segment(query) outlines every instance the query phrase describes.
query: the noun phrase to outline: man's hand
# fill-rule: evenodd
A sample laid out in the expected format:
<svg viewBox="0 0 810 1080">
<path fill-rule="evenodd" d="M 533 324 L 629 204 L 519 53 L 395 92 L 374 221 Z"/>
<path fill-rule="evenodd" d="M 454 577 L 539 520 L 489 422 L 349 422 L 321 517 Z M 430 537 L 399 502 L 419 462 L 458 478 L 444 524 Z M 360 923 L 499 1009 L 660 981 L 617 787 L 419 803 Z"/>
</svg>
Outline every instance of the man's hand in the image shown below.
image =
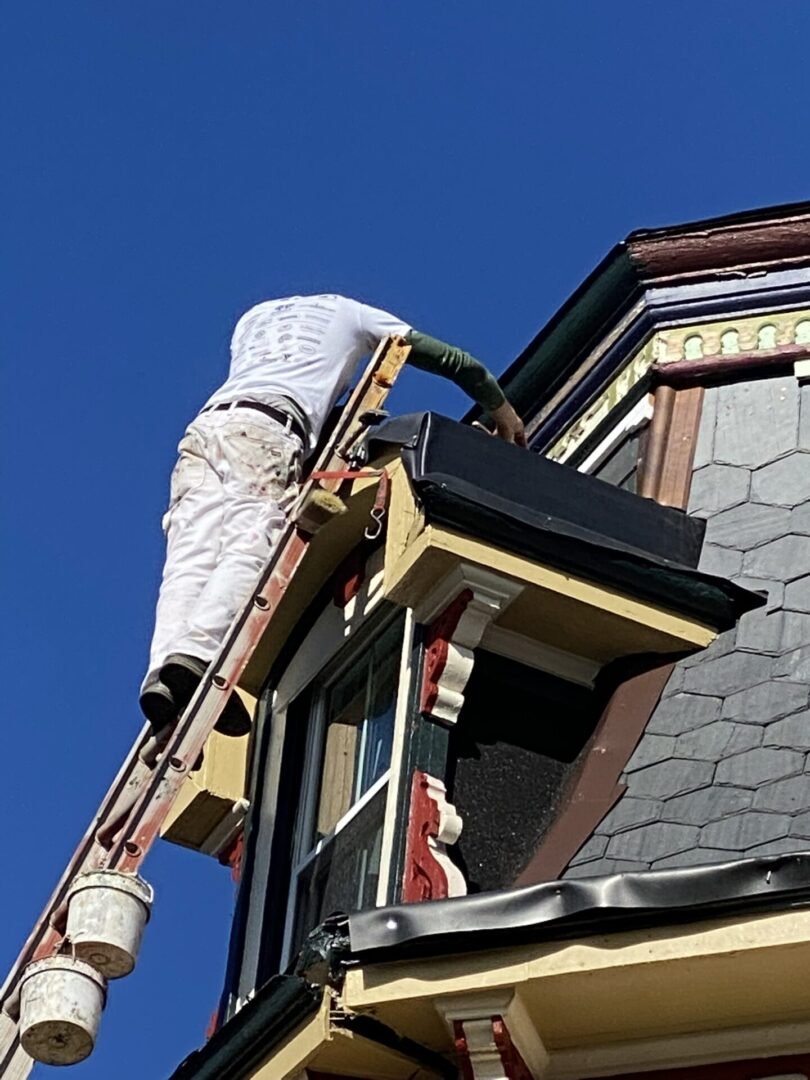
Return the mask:
<svg viewBox="0 0 810 1080">
<path fill-rule="evenodd" d="M 524 429 L 524 424 L 509 402 L 505 401 L 502 405 L 490 412 L 496 426 L 495 434 L 503 440 L 524 447 L 528 446 Z"/>
</svg>

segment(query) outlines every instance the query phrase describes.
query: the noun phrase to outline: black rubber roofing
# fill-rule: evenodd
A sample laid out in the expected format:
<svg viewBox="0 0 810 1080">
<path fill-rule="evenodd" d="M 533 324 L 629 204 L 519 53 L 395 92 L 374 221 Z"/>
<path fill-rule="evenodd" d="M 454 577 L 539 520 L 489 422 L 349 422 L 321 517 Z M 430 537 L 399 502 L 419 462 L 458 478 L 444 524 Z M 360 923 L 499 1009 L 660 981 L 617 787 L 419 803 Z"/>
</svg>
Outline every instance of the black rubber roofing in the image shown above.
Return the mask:
<svg viewBox="0 0 810 1080">
<path fill-rule="evenodd" d="M 360 963 L 478 951 L 546 940 L 577 938 L 592 934 L 700 920 L 762 910 L 775 910 L 810 904 L 810 853 L 800 852 L 710 865 L 627 873 L 581 880 L 559 880 L 525 888 L 367 910 L 348 917 L 351 960 Z"/>
<path fill-rule="evenodd" d="M 402 459 L 413 487 L 424 508 L 428 521 L 483 539 L 505 549 L 599 583 L 615 587 L 723 630 L 734 625 L 742 613 L 763 604 L 765 599 L 726 580 L 696 571 L 705 527 L 702 521 L 644 498 L 433 413 L 417 413 L 387 421 L 372 431 L 368 445 L 371 458 L 383 444 L 402 445 Z"/>
</svg>

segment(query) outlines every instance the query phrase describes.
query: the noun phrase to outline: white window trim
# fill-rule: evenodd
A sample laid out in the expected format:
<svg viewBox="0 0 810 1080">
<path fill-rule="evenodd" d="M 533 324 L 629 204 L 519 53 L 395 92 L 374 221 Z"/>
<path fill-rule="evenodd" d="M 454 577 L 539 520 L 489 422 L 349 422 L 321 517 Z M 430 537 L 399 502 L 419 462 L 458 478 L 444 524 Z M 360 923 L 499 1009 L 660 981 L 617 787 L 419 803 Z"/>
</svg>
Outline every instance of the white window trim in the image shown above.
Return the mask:
<svg viewBox="0 0 810 1080">
<path fill-rule="evenodd" d="M 261 798 L 254 800 L 248 817 L 247 830 L 258 830 L 252 872 L 238 989 L 239 1001 L 247 1000 L 255 992 L 264 923 L 264 900 L 268 886 L 273 837 L 278 813 L 277 799 L 287 727 L 287 708 L 333 660 L 337 654 L 365 623 L 369 615 L 383 601 L 383 553 L 381 549 L 371 555 L 366 566 L 366 578 L 357 595 L 342 610 L 330 603 L 320 615 L 286 668 L 274 692 L 272 704 L 273 727 L 265 761 Z M 257 821 L 254 815 L 258 805 L 262 808 Z"/>
<path fill-rule="evenodd" d="M 639 401 L 605 437 L 587 457 L 577 466 L 577 471 L 585 473 L 591 473 L 603 463 L 624 438 L 638 430 L 650 421 L 653 415 L 654 405 L 653 395 L 647 394 Z"/>
<path fill-rule="evenodd" d="M 320 694 L 316 705 L 317 713 L 310 713 L 306 755 L 306 765 L 301 785 L 303 812 L 296 821 L 290 881 L 287 897 L 284 935 L 281 956 L 281 965 L 283 969 L 290 963 L 298 894 L 298 884 L 302 873 L 310 864 L 389 782 L 394 766 L 395 743 L 403 741 L 402 737 L 398 740 L 397 728 L 403 700 L 407 711 L 408 687 L 398 682 L 394 710 L 394 730 L 392 734 L 391 761 L 387 770 L 346 812 L 327 836 L 321 838 L 312 849 L 302 853 L 303 837 L 312 835 L 313 820 L 317 810 L 317 782 L 322 768 L 325 715 L 323 707 L 324 699 Z M 409 661 L 412 637 L 410 610 L 405 609 L 398 672 L 401 674 L 406 655 Z M 375 638 L 385 632 L 392 623 L 403 616 L 403 609 L 394 609 L 376 628 Z M 351 653 L 329 675 L 329 682 L 339 678 L 357 659 Z M 383 875 L 386 830 L 390 803 L 387 798 L 384 813 L 380 859 L 381 879 Z M 322 675 L 329 664 L 323 662 L 304 686 L 299 687 L 297 696 Z M 342 640 L 330 660 L 336 655 L 344 644 Z M 380 905 L 379 882 L 375 903 Z M 401 761 L 402 751 L 400 747 L 398 756 Z"/>
</svg>

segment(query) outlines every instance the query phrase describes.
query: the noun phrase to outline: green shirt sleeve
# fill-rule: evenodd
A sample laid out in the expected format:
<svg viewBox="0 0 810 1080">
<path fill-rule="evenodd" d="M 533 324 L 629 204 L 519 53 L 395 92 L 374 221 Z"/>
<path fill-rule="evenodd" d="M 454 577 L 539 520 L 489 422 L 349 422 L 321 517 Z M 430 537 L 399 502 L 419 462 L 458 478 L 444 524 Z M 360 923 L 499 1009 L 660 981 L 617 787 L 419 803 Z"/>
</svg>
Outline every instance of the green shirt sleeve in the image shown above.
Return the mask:
<svg viewBox="0 0 810 1080">
<path fill-rule="evenodd" d="M 422 370 L 448 378 L 459 386 L 485 410 L 490 412 L 504 403 L 505 396 L 496 379 L 481 362 L 463 350 L 412 329 L 405 338 L 412 347 L 407 362 Z"/>
</svg>

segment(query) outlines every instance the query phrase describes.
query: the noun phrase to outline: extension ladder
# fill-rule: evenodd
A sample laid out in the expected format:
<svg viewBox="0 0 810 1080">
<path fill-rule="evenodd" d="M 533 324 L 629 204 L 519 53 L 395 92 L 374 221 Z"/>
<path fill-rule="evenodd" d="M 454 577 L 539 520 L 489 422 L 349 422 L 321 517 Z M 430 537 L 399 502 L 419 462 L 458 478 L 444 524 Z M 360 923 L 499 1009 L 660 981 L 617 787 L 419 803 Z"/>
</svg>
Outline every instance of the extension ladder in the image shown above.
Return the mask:
<svg viewBox="0 0 810 1080">
<path fill-rule="evenodd" d="M 311 512 L 312 496 L 318 489 L 335 492 L 345 479 L 360 439 L 382 405 L 411 348 L 401 337 L 383 339 L 343 410 L 340 419 L 305 483 L 289 520 L 251 596 L 235 618 L 224 643 L 164 747 L 156 746 L 148 724 L 142 729 L 0 990 L 0 1076 L 5 1080 L 25 1080 L 34 1064 L 19 1042 L 20 981 L 28 964 L 65 950 L 66 896 L 73 881 L 80 873 L 105 869 L 137 873 L 180 789 L 197 760 L 217 720 L 275 612 L 290 581 L 304 557 L 319 517 Z"/>
</svg>

